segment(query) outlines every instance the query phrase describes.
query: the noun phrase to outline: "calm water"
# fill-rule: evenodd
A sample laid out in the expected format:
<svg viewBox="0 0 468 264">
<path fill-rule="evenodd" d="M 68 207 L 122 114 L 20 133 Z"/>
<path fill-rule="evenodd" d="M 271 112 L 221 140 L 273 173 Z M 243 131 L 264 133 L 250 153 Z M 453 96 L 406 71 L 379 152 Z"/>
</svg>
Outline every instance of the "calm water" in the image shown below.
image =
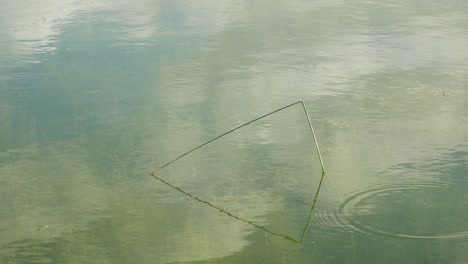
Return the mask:
<svg viewBox="0 0 468 264">
<path fill-rule="evenodd" d="M 109 1 L 0 1 L 0 263 L 468 263 L 468 3 L 460 0 L 373 1 Z M 276 109 L 300 100 L 306 102 L 327 171 L 301 244 L 284 238 L 300 239 L 321 180 L 321 170 L 304 111 L 298 104 L 259 120 L 209 144 L 158 171 L 157 176 L 178 190 L 150 176 L 151 172 L 189 150 L 233 128 Z M 193 197 L 225 211 L 220 211 Z"/>
</svg>

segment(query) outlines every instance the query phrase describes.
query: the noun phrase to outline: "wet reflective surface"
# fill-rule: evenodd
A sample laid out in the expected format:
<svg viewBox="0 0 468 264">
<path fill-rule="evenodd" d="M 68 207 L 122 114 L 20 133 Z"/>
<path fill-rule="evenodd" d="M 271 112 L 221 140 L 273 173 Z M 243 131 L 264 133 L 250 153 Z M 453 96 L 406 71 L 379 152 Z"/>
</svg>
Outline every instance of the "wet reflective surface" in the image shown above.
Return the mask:
<svg viewBox="0 0 468 264">
<path fill-rule="evenodd" d="M 467 163 L 468 149 L 468 5 L 462 1 L 339 1 L 104 1 L 35 2 L 0 0 L 0 219 L 0 263 L 432 263 L 468 263 Z M 223 213 L 158 181 L 149 174 L 187 151 L 247 121 L 303 99 L 313 122 L 327 172 L 302 243 L 295 243 Z M 304 115 L 298 108 L 291 108 L 242 128 L 161 170 L 162 179 L 236 216 L 294 238 L 300 237 L 320 182 L 320 166 Z"/>
</svg>

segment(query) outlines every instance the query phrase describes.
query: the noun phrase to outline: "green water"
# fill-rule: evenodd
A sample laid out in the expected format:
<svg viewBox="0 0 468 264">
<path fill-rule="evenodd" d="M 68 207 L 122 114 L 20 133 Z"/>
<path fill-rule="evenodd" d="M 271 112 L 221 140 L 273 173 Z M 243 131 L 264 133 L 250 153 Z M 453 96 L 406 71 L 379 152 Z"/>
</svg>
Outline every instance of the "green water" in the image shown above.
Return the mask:
<svg viewBox="0 0 468 264">
<path fill-rule="evenodd" d="M 468 3 L 458 0 L 422 1 L 246 1 L 28 1 L 0 0 L 0 263 L 468 263 L 468 171 Z M 293 106 L 236 131 L 171 164 L 157 174 L 163 179 L 187 193 L 224 210 L 223 213 L 149 176 L 151 172 L 189 150 L 233 128 L 276 109 L 300 100 L 304 100 L 317 136 L 326 171 L 311 218 L 301 244 L 283 237 L 300 238 L 322 177 L 315 147 L 302 108 Z"/>
</svg>

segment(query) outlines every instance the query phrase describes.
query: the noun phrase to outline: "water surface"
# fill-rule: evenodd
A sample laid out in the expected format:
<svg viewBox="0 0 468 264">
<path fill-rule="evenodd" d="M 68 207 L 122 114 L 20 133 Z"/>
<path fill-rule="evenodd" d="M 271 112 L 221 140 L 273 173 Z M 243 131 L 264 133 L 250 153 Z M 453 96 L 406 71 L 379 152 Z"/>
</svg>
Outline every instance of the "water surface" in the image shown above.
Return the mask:
<svg viewBox="0 0 468 264">
<path fill-rule="evenodd" d="M 383 3 L 364 1 L 74 1 L 52 3 L 0 0 L 0 231 L 0 262 L 5 263 L 444 263 L 468 263 L 467 167 L 468 141 L 468 5 L 462 1 L 387 1 Z M 327 172 L 302 243 L 294 243 L 213 208 L 150 177 L 151 172 L 189 150 L 233 128 L 276 109 L 303 99 L 313 122 Z M 175 186 L 252 223 L 295 239 L 300 237 L 321 180 L 321 171 L 303 109 L 293 107 L 261 120 L 207 145 L 162 170 L 160 176 Z"/>
</svg>

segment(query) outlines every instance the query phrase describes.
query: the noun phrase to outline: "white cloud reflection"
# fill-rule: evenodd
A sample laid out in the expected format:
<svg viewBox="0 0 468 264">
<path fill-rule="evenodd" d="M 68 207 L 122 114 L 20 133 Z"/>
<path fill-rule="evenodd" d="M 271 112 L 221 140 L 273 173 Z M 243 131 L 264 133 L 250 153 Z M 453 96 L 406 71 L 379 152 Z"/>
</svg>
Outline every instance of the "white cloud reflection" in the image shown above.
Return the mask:
<svg viewBox="0 0 468 264">
<path fill-rule="evenodd" d="M 8 53 L 11 56 L 19 56 L 24 63 L 24 57 L 29 57 L 37 53 L 50 52 L 55 49 L 54 44 L 57 37 L 60 33 L 64 24 L 78 11 L 96 8 L 97 4 L 92 2 L 84 1 L 71 1 L 66 2 L 60 1 L 10 1 L 6 0 L 1 3 L 3 7 L 2 16 L 2 23 L 0 29 L 5 38 L 2 42 L 6 49 L 1 49 L 7 54 L 0 54 L 4 58 Z"/>
<path fill-rule="evenodd" d="M 88 155 L 83 141 L 70 141 L 63 144 L 33 145 L 0 153 L 0 195 L 1 199 L 0 212 L 2 219 L 0 223 L 0 258 L 14 258 L 18 261 L 29 259 L 31 251 L 22 252 L 21 247 L 26 246 L 32 250 L 42 247 L 46 247 L 45 254 L 37 253 L 34 257 L 48 260 L 52 256 L 67 263 L 80 259 L 85 262 L 92 261 L 115 263 L 121 261 L 118 248 L 132 249 L 133 254 L 127 254 L 122 257 L 130 262 L 147 263 L 170 263 L 182 261 L 198 261 L 226 256 L 239 251 L 248 244 L 244 237 L 253 231 L 251 227 L 235 219 L 231 219 L 207 206 L 191 200 L 156 182 L 150 177 L 136 180 L 120 169 L 125 163 L 124 159 L 113 157 L 113 168 L 106 177 L 110 176 L 112 181 L 104 181 L 100 175 L 87 160 Z M 49 248 L 46 241 L 57 241 L 57 248 Z M 81 250 L 68 254 L 66 249 L 80 248 Z M 87 251 L 86 247 L 93 247 L 92 252 Z"/>
</svg>

